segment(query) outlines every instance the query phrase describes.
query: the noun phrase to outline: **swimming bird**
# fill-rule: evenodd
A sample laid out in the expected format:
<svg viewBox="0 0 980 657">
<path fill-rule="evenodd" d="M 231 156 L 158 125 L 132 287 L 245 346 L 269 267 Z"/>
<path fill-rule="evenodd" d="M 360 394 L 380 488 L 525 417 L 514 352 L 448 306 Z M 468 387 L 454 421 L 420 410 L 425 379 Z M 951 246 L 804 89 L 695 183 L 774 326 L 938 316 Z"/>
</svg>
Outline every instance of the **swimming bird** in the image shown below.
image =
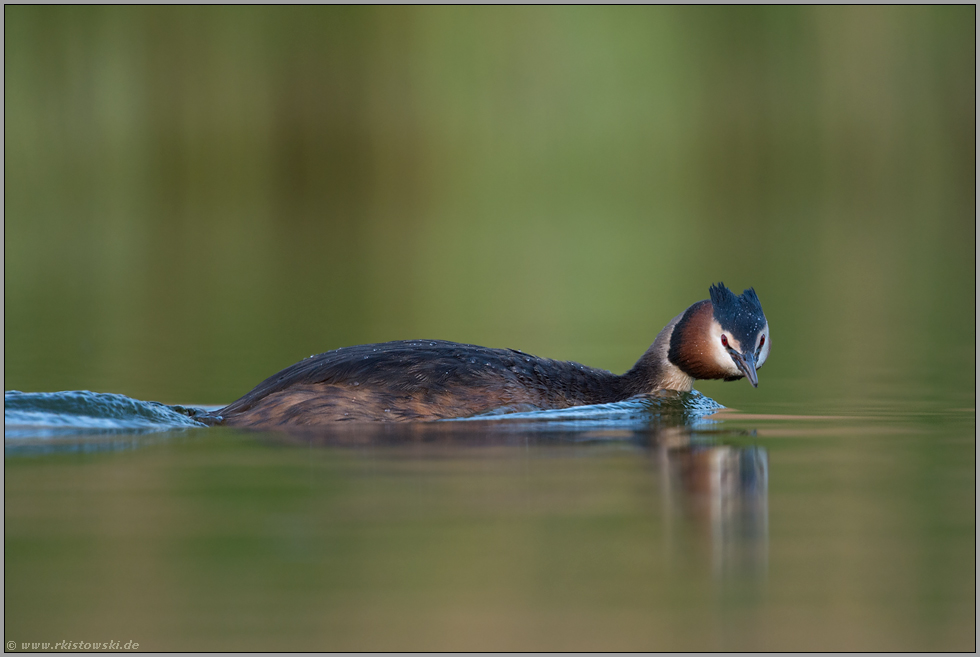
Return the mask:
<svg viewBox="0 0 980 657">
<path fill-rule="evenodd" d="M 311 356 L 266 379 L 240 399 L 208 416 L 213 423 L 239 427 L 268 428 L 310 428 L 345 420 L 395 422 L 462 418 L 503 409 L 528 411 L 613 402 L 663 390 L 690 391 L 695 379 L 747 379 L 756 388 L 758 384 L 757 370 L 766 362 L 770 349 L 769 327 L 756 292 L 751 287 L 738 296 L 721 283 L 709 287 L 710 299 L 698 301 L 670 321 L 631 369 L 622 375 L 576 363 L 540 358 L 515 350 L 483 347 L 438 340 L 410 340 L 346 347 Z"/>
</svg>

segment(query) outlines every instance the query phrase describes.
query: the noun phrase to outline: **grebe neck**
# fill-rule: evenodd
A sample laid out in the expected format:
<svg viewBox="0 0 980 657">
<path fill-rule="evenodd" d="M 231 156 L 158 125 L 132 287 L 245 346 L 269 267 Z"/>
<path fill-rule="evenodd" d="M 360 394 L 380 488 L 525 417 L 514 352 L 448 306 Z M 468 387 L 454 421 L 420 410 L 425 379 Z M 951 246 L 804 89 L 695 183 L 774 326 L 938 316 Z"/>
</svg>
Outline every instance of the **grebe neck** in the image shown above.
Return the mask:
<svg viewBox="0 0 980 657">
<path fill-rule="evenodd" d="M 693 388 L 694 377 L 686 373 L 670 361 L 669 356 L 672 336 L 675 328 L 687 312 L 687 310 L 674 318 L 660 331 L 654 342 L 630 370 L 622 376 L 626 390 L 632 395 L 651 393 L 662 389 L 690 392 Z"/>
</svg>

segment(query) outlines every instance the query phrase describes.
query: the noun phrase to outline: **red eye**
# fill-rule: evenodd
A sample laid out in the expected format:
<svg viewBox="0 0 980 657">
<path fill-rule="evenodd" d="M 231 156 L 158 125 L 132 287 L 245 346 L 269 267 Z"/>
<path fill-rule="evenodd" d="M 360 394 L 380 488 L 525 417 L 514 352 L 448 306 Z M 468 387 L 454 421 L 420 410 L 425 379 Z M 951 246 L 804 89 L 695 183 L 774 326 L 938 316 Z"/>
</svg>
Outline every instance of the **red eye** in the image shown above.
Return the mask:
<svg viewBox="0 0 980 657">
<path fill-rule="evenodd" d="M 760 349 L 765 343 L 765 335 L 762 335 L 760 339 L 760 344 L 759 342 Z"/>
<path fill-rule="evenodd" d="M 721 339 L 723 346 L 728 347 L 728 340 L 726 335 L 722 334 Z"/>
</svg>

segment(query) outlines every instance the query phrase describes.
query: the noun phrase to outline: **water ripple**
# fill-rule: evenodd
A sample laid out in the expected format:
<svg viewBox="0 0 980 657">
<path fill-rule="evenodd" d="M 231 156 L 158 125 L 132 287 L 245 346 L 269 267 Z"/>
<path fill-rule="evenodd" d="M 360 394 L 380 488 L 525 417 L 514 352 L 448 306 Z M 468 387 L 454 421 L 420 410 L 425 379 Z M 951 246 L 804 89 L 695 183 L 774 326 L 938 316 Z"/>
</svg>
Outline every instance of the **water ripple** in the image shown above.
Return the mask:
<svg viewBox="0 0 980 657">
<path fill-rule="evenodd" d="M 618 402 L 543 410 L 527 407 L 507 407 L 476 416 L 446 421 L 453 422 L 491 421 L 505 427 L 516 423 L 523 431 L 534 427 L 547 428 L 564 427 L 578 429 L 601 427 L 610 428 L 627 428 L 653 425 L 692 426 L 706 422 L 705 417 L 725 407 L 697 391 L 687 392 L 661 391 L 648 395 L 642 395 Z"/>
<path fill-rule="evenodd" d="M 195 409 L 167 405 L 157 402 L 136 400 L 119 394 L 78 391 L 27 393 L 16 391 L 4 391 L 4 417 L 5 439 L 18 438 L 45 438 L 76 434 L 142 433 L 182 429 L 206 426 L 194 419 Z"/>
</svg>

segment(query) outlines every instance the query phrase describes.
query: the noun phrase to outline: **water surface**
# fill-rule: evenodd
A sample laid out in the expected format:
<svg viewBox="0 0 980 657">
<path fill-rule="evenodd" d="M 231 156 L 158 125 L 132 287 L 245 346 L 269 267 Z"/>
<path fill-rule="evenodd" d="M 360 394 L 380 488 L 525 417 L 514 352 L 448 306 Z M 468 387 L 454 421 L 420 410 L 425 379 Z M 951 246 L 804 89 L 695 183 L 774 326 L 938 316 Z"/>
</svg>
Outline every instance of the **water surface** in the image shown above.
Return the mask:
<svg viewBox="0 0 980 657">
<path fill-rule="evenodd" d="M 693 398 L 673 413 L 646 402 L 452 422 L 377 425 L 341 424 L 334 430 L 305 435 L 194 427 L 191 419 L 162 405 L 85 392 L 42 396 L 8 393 L 5 420 L 6 580 L 8 640 L 136 640 L 147 649 L 338 650 L 752 650 L 767 649 L 970 650 L 975 637 L 973 410 L 965 407 L 927 415 L 896 410 L 886 415 L 769 415 L 714 408 L 706 397 Z"/>
</svg>

